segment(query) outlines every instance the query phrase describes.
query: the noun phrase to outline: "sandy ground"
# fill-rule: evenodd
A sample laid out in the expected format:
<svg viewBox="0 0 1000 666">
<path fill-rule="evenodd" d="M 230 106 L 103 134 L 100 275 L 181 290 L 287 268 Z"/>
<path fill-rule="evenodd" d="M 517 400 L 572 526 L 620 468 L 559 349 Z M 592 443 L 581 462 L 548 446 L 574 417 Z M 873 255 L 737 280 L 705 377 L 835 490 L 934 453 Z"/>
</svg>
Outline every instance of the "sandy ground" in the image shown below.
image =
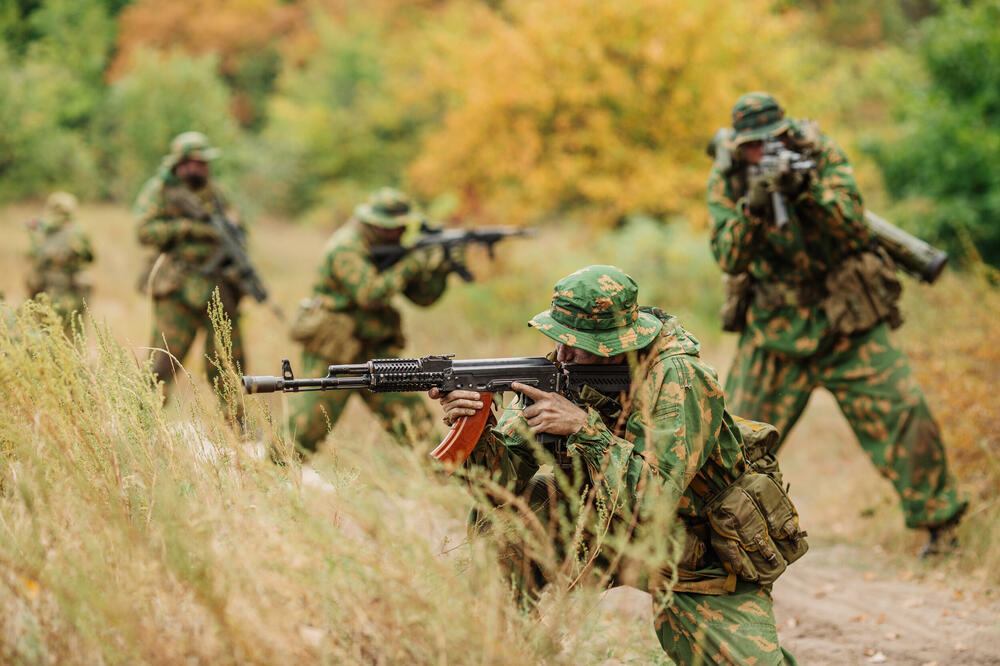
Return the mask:
<svg viewBox="0 0 1000 666">
<path fill-rule="evenodd" d="M 946 579 L 943 575 L 923 575 L 889 565 L 884 554 L 841 544 L 816 545 L 778 580 L 774 587 L 775 611 L 781 642 L 802 664 L 865 664 L 876 663 L 923 666 L 952 664 L 975 665 L 1000 664 L 1000 603 L 995 595 L 982 594 L 966 586 L 966 581 Z M 608 592 L 600 607 L 610 621 L 634 620 L 640 628 L 652 622 L 651 599 L 647 594 L 628 588 L 616 588 Z M 652 654 L 656 645 L 651 635 L 638 629 L 636 636 L 643 635 L 643 654 Z M 615 663 L 637 663 L 630 657 Z"/>
</svg>

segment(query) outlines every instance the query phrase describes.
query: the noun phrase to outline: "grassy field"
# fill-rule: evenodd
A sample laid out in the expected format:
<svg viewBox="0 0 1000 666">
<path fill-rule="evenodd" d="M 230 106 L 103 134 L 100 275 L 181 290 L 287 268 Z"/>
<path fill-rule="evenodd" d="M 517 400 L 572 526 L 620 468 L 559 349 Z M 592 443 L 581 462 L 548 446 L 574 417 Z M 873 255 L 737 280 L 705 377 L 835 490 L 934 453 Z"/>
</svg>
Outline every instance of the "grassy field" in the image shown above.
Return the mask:
<svg viewBox="0 0 1000 666">
<path fill-rule="evenodd" d="M 433 442 L 402 450 L 373 428 L 356 400 L 309 468 L 273 465 L 224 425 L 203 374 L 206 363 L 199 345 L 184 364 L 191 375 L 165 409 L 147 388 L 140 368 L 149 342 L 149 305 L 134 286 L 144 261 L 127 210 L 111 206 L 85 206 L 80 216 L 98 254 L 87 337 L 77 347 L 50 335 L 7 336 L 3 339 L 0 394 L 0 580 L 0 661 L 27 663 L 343 663 L 594 663 L 659 660 L 649 627 L 637 628 L 599 617 L 594 589 L 552 595 L 537 615 L 521 613 L 501 579 L 487 543 L 463 543 L 469 496 L 463 483 L 431 474 L 421 455 Z M 1000 582 L 1000 502 L 1000 437 L 993 426 L 998 410 L 1000 295 L 978 277 L 949 275 L 932 288 L 908 284 L 905 307 L 910 322 L 899 333 L 949 441 L 949 455 L 974 503 L 962 531 L 964 552 L 943 562 L 920 566 L 911 559 L 922 535 L 905 532 L 892 490 L 864 458 L 828 394 L 818 394 L 784 450 L 782 464 L 810 535 L 882 550 L 909 567 L 929 567 L 991 587 Z M 716 332 L 720 282 L 704 237 L 679 224 L 665 227 L 640 219 L 615 232 L 591 233 L 567 223 L 549 228 L 536 239 L 511 241 L 492 263 L 475 250 L 469 257 L 478 282 L 464 286 L 455 278 L 444 300 L 429 309 L 403 308 L 410 354 L 453 353 L 463 357 L 542 354 L 550 345 L 523 323 L 547 305 L 551 285 L 561 276 L 588 263 L 617 263 L 638 278 L 641 299 L 677 314 L 703 340 L 705 356 L 724 373 L 735 340 Z M 288 313 L 308 293 L 329 229 L 262 220 L 253 226 L 250 249 L 275 299 Z M 299 358 L 283 326 L 268 309 L 246 302 L 242 318 L 251 373 L 278 374 L 280 358 Z M 40 207 L 27 204 L 1 209 L 0 288 L 11 304 L 22 301 L 27 235 L 19 225 Z M 279 423 L 290 398 L 275 397 L 251 407 L 268 442 L 280 436 L 266 425 L 268 413 Z"/>
</svg>

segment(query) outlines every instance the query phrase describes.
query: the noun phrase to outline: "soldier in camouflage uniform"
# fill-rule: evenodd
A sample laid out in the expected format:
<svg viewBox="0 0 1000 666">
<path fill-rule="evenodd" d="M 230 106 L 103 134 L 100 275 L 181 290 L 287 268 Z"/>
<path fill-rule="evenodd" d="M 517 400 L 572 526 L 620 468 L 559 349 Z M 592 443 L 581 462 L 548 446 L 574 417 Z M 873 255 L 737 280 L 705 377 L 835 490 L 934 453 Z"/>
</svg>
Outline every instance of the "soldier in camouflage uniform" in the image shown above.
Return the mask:
<svg viewBox="0 0 1000 666">
<path fill-rule="evenodd" d="M 154 248 L 158 254 L 153 257 L 150 270 L 142 279 L 140 287 L 152 296 L 154 319 L 151 346 L 154 375 L 168 385 L 173 381 L 178 362 L 183 362 L 199 330 L 206 331 L 205 355 L 209 358 L 215 357 L 215 338 L 207 310 L 214 290 L 218 288 L 223 309 L 232 322 L 232 360 L 245 372 L 244 353 L 239 324 L 238 302 L 242 295 L 234 278 L 226 275 L 224 268 L 208 274 L 199 268 L 217 251 L 219 236 L 208 221 L 217 206 L 232 223 L 242 228 L 237 215 L 220 190 L 211 180 L 209 163 L 219 155 L 202 133 L 189 131 L 175 137 L 156 174 L 142 187 L 135 209 L 138 220 L 137 236 L 140 243 Z M 207 363 L 206 368 L 211 382 L 216 374 L 214 365 Z"/>
<path fill-rule="evenodd" d="M 810 122 L 789 119 L 772 96 L 760 92 L 743 95 L 733 108 L 733 166 L 726 173 L 714 166 L 708 181 L 707 200 L 713 224 L 711 246 L 718 263 L 728 275 L 742 276 L 746 311 L 735 328 L 742 327 L 737 354 L 725 386 L 735 414 L 775 424 L 784 438 L 799 418 L 813 389 L 825 387 L 833 394 L 867 455 L 898 492 L 907 527 L 931 530 L 925 554 L 938 549 L 967 506 L 948 471 L 940 433 L 902 351 L 890 337 L 888 324 L 896 317 L 878 317 L 848 333 L 830 323 L 831 302 L 853 307 L 881 297 L 872 279 L 859 277 L 863 284 L 857 294 L 841 293 L 841 274 L 873 251 L 873 242 L 851 166 L 840 147 Z M 812 157 L 816 166 L 810 174 L 789 173 L 770 179 L 754 175 L 749 166 L 760 163 L 764 139 L 778 137 L 789 148 Z M 782 228 L 775 224 L 770 194 L 777 189 L 785 203 L 790 221 Z M 881 256 L 873 265 L 886 265 Z"/>
<path fill-rule="evenodd" d="M 674 597 L 655 617 L 655 630 L 662 647 L 677 664 L 796 664 L 794 658 L 779 646 L 769 587 L 731 576 L 712 552 L 707 552 L 695 532 L 705 528 L 707 502 L 720 494 L 746 471 L 742 435 L 727 410 L 715 370 L 699 358 L 700 343 L 673 317 L 655 308 L 637 307 L 637 283 L 613 266 L 589 266 L 557 282 L 549 309 L 534 316 L 528 324 L 556 342 L 555 360 L 569 364 L 632 364 L 632 391 L 615 401 L 596 392 L 581 396 L 582 406 L 558 394 L 515 383 L 512 387 L 534 401 L 529 407 L 510 406 L 482 435 L 468 462 L 493 471 L 493 478 L 526 500 L 541 524 L 556 534 L 577 524 L 552 474 L 539 474 L 540 461 L 534 452 L 533 434 L 567 435 L 566 445 L 552 451 L 558 466 L 568 475 L 584 474 L 576 488 L 595 488 L 613 517 L 611 533 L 619 535 L 634 525 L 639 534 L 655 515 L 675 509 L 687 529 L 686 555 L 679 567 L 680 581 L 673 586 Z M 429 396 L 440 399 L 447 423 L 473 414 L 484 406 L 477 392 L 457 390 L 444 395 L 434 388 Z M 523 552 L 506 547 L 504 563 L 524 592 L 535 592 L 545 581 L 537 566 L 525 565 Z M 642 581 L 658 599 L 664 580 L 647 574 L 629 582 Z M 595 561 L 604 567 L 614 556 L 603 553 L 616 541 L 610 538 Z M 565 543 L 555 536 L 555 551 L 565 553 Z M 554 523 L 552 515 L 562 516 L 563 526 Z M 647 563 L 647 569 L 656 570 L 662 563 Z"/>
<path fill-rule="evenodd" d="M 405 344 L 399 311 L 390 302 L 399 293 L 418 305 L 427 306 L 438 300 L 445 290 L 448 271 L 440 251 L 422 250 L 408 253 L 396 263 L 381 270 L 369 254 L 374 245 L 398 244 L 409 222 L 417 218 L 409 197 L 393 188 L 382 188 L 371 195 L 367 203 L 357 206 L 352 217 L 328 241 L 311 300 L 303 301 L 292 327 L 292 337 L 303 343 L 302 367 L 305 375 L 324 374 L 328 365 L 361 362 L 373 358 L 391 358 L 400 355 Z M 315 451 L 346 406 L 350 392 L 308 392 L 297 400 L 289 425 L 298 444 L 307 451 Z M 383 427 L 401 441 L 409 435 L 417 439 L 430 432 L 431 417 L 419 395 L 404 393 L 364 393 L 360 396 L 379 419 Z"/>
<path fill-rule="evenodd" d="M 55 192 L 47 199 L 42 217 L 27 223 L 31 239 L 29 257 L 32 263 L 32 269 L 26 281 L 29 297 L 44 293 L 48 296 L 54 310 L 63 318 L 67 332 L 71 329 L 71 317 L 74 312 L 82 312 L 85 298 L 89 295 L 90 286 L 81 280 L 80 273 L 94 258 L 89 238 L 80 230 L 76 221 L 77 200 L 74 195 L 64 192 Z"/>
</svg>

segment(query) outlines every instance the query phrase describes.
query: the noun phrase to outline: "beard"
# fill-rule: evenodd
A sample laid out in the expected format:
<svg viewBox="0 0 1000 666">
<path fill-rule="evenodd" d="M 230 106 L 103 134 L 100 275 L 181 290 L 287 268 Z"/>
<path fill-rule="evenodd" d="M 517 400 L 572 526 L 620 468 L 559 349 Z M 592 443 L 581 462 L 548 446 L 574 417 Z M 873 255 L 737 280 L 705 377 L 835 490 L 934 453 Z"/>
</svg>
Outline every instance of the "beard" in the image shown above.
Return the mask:
<svg viewBox="0 0 1000 666">
<path fill-rule="evenodd" d="M 183 182 L 192 190 L 201 190 L 207 183 L 207 178 L 200 175 L 191 175 L 183 178 Z"/>
</svg>

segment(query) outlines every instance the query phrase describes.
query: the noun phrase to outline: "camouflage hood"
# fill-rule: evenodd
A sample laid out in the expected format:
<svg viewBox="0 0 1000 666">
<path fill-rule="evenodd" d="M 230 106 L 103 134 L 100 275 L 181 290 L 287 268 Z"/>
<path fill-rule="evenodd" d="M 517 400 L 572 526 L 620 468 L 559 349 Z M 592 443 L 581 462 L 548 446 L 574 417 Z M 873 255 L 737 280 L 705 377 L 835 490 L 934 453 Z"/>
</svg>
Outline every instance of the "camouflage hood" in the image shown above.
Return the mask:
<svg viewBox="0 0 1000 666">
<path fill-rule="evenodd" d="M 555 341 L 585 350 L 602 357 L 610 357 L 620 353 L 644 348 L 654 339 L 663 327 L 662 321 L 654 315 L 640 310 L 637 304 L 638 286 L 630 276 L 614 266 L 596 265 L 579 270 L 556 283 L 550 308 L 534 316 L 528 324 Z"/>
<path fill-rule="evenodd" d="M 661 359 L 673 356 L 682 355 L 700 356 L 700 343 L 692 334 L 682 327 L 677 317 L 667 314 L 658 308 L 643 306 L 639 310 L 657 317 L 663 324 L 662 329 L 648 351 Z"/>
</svg>

